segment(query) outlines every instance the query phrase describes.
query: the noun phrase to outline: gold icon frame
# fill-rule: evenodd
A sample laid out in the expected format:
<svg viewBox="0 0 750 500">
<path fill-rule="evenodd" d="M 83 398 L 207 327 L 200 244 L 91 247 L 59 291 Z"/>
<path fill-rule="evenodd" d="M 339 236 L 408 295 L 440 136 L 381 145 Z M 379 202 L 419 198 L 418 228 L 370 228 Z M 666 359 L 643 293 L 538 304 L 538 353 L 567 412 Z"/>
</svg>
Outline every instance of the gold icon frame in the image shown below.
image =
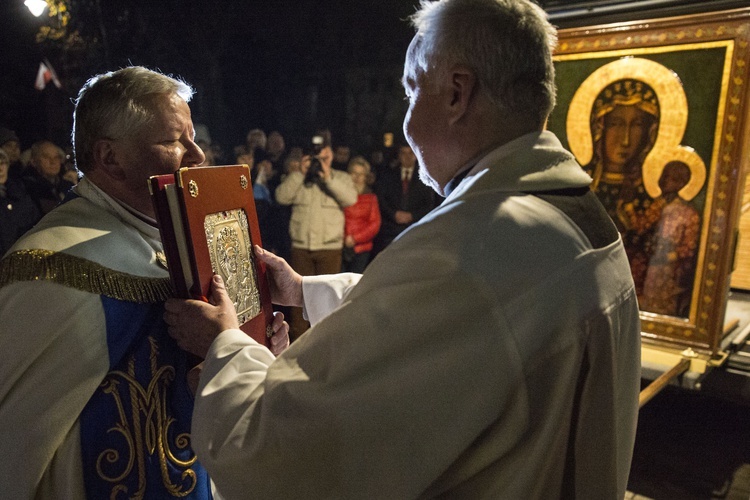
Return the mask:
<svg viewBox="0 0 750 500">
<path fill-rule="evenodd" d="M 560 30 L 558 47 L 554 56 L 558 91 L 557 105 L 547 125 L 585 166 L 591 158 L 591 103 L 605 86 L 619 78 L 627 78 L 648 82 L 658 95 L 662 111 L 658 137 L 643 163 L 643 182 L 648 195 L 655 199 L 660 193 L 658 178 L 667 161 L 678 160 L 688 164 L 692 173 L 691 181 L 679 194 L 700 212 L 700 226 L 689 311 L 684 317 L 640 310 L 644 342 L 691 348 L 713 353 L 717 351 L 721 341 L 737 239 L 737 231 L 750 143 L 748 99 L 750 55 L 750 8 L 728 11 Z"/>
</svg>

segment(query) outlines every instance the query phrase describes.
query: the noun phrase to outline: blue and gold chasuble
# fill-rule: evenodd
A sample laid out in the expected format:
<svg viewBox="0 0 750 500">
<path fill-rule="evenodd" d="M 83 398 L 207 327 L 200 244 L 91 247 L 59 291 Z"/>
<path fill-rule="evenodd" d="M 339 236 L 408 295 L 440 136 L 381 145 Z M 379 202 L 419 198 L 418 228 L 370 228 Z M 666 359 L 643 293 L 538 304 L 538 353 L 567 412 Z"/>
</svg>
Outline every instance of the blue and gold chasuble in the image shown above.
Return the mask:
<svg viewBox="0 0 750 500">
<path fill-rule="evenodd" d="M 167 499 L 171 498 L 212 499 L 209 477 L 190 447 L 190 429 L 194 399 L 187 385 L 186 376 L 192 357 L 180 349 L 167 333 L 167 327 L 163 320 L 163 303 L 171 294 L 169 279 L 138 276 L 111 269 L 85 258 L 51 250 L 30 249 L 13 252 L 3 259 L 0 282 L 46 280 L 87 292 L 99 294 L 105 315 L 109 370 L 79 416 L 82 466 L 87 497 L 91 499 Z M 67 198 L 76 199 L 76 195 L 71 192 Z"/>
<path fill-rule="evenodd" d="M 137 304 L 102 296 L 107 328 L 107 339 L 110 356 L 110 371 L 86 406 L 80 417 L 82 459 L 88 498 L 211 498 L 209 480 L 190 447 L 190 426 L 194 398 L 186 385 L 187 357 L 167 334 L 162 317 L 164 304 Z"/>
</svg>

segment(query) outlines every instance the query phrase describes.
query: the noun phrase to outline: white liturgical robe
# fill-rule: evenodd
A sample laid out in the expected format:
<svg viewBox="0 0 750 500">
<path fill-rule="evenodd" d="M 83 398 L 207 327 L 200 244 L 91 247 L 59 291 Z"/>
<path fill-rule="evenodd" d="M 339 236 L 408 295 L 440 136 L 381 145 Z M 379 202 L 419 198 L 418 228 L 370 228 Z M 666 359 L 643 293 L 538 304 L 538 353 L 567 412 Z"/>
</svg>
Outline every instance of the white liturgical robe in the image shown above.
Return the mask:
<svg viewBox="0 0 750 500">
<path fill-rule="evenodd" d="M 529 192 L 587 186 L 591 181 L 551 132 L 526 135 L 489 153 L 477 163 L 444 202 L 385 249 L 361 276 L 349 274 L 304 278 L 303 293 L 312 328 L 278 358 L 237 330 L 223 331 L 211 346 L 199 387 L 193 419 L 193 443 L 199 457 L 226 498 L 389 498 L 574 498 L 621 499 L 625 491 L 635 435 L 640 375 L 640 324 L 632 279 L 621 240 L 595 249 L 579 227 L 558 209 Z"/>
</svg>

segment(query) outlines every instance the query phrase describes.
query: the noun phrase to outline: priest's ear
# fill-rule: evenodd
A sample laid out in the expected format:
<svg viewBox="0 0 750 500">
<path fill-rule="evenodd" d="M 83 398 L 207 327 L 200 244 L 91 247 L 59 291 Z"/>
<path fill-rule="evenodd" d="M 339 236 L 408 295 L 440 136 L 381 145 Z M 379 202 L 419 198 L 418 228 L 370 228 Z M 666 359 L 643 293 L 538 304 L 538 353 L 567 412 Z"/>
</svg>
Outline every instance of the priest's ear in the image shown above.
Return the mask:
<svg viewBox="0 0 750 500">
<path fill-rule="evenodd" d="M 126 178 L 124 170 L 121 164 L 122 153 L 112 139 L 100 139 L 95 142 L 93 150 L 93 157 L 94 169 L 99 171 L 99 175 L 104 175 L 115 180 L 122 180 Z"/>
<path fill-rule="evenodd" d="M 475 73 L 468 67 L 462 65 L 458 65 L 450 70 L 450 101 L 451 122 L 457 122 L 466 112 L 476 91 L 477 82 Z"/>
</svg>

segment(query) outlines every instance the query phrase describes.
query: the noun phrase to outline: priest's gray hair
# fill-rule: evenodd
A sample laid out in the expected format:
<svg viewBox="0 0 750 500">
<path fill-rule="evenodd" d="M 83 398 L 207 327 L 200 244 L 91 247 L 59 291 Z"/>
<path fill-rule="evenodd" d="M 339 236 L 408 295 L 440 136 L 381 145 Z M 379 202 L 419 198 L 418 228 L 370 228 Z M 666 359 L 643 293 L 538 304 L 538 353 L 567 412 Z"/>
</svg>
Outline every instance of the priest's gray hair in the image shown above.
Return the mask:
<svg viewBox="0 0 750 500">
<path fill-rule="evenodd" d="M 420 8 L 410 19 L 416 30 L 416 35 L 407 51 L 404 78 L 416 80 L 421 76 L 427 75 L 426 83 L 429 87 L 430 74 L 441 75 L 455 65 L 465 65 L 474 72 L 480 87 L 502 113 L 529 114 L 542 125 L 554 106 L 556 98 L 555 75 L 551 55 L 557 43 L 556 29 L 548 22 L 546 13 L 537 5 L 528 0 L 445 0 L 433 1 L 421 0 Z"/>
<path fill-rule="evenodd" d="M 75 103 L 72 139 L 77 168 L 85 173 L 92 167 L 94 160 L 94 144 L 101 139 L 121 139 L 135 134 L 154 117 L 154 110 L 149 98 L 155 95 L 177 95 L 188 103 L 194 94 L 193 88 L 182 80 L 139 66 L 132 66 L 94 76 L 87 81 L 81 89 Z"/>
</svg>

